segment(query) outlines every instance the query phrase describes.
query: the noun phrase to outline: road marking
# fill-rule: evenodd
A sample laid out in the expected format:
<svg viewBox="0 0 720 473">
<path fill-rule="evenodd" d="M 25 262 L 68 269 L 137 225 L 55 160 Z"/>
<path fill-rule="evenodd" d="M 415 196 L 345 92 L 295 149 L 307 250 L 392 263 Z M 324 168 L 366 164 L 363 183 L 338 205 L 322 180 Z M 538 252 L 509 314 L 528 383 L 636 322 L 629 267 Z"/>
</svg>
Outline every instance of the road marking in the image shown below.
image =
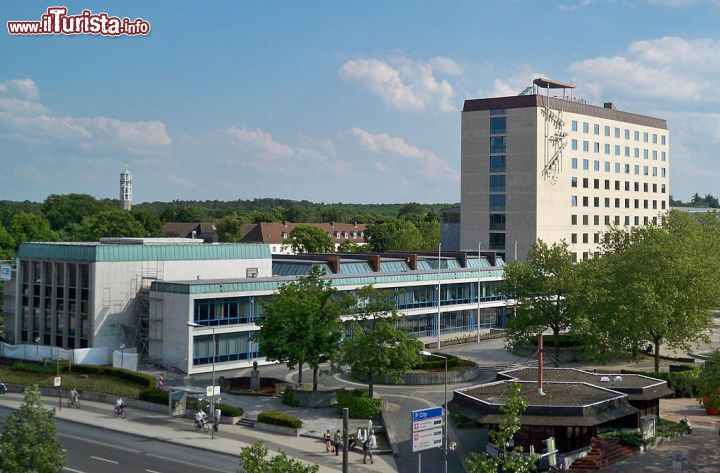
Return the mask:
<svg viewBox="0 0 720 473">
<path fill-rule="evenodd" d="M 72 473 L 84 473 L 84 472 L 67 467 L 63 467 L 64 472 L 65 471 L 68 471 Z"/>
<path fill-rule="evenodd" d="M 91 456 L 92 459 L 96 459 L 97 460 L 106 462 L 114 464 L 118 464 L 118 462 L 116 461 L 111 460 L 99 457 L 93 456 Z"/>
<path fill-rule="evenodd" d="M 149 473 L 161 473 L 159 472 L 154 470 L 146 469 L 145 471 Z"/>
</svg>

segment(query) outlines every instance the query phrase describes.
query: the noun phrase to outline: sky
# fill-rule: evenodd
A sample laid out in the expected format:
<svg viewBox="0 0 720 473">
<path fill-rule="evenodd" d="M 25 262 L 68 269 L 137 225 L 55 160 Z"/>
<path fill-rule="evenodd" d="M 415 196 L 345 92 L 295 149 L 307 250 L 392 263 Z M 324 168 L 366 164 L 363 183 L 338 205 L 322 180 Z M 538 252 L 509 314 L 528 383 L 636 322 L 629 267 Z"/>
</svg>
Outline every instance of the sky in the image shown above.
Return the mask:
<svg viewBox="0 0 720 473">
<path fill-rule="evenodd" d="M 460 113 L 464 99 L 518 94 L 539 75 L 578 85 L 574 95 L 596 105 L 611 100 L 618 109 L 667 119 L 670 134 L 670 193 L 685 201 L 694 193 L 718 195 L 720 123 L 720 2 L 699 0 L 461 1 L 338 1 L 90 2 L 46 3 L 22 0 L 2 2 L 0 42 L 0 200 L 44 200 L 48 195 L 76 192 L 117 199 L 119 176 L 126 160 L 134 176 L 134 201 L 227 200 L 273 197 L 322 202 L 387 203 L 408 202 L 447 203 L 460 201 Z M 71 15 L 83 10 L 148 21 L 152 30 L 143 36 L 55 35 L 9 35 L 7 21 L 38 20 L 49 6 L 65 5 Z"/>
</svg>

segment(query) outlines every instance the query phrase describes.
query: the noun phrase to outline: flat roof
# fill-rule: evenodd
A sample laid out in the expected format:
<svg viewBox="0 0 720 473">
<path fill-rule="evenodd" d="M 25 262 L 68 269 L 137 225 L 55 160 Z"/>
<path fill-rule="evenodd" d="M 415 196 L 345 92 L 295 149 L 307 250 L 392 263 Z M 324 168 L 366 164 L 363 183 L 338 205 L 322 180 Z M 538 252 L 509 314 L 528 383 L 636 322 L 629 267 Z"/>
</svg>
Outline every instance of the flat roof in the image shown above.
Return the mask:
<svg viewBox="0 0 720 473">
<path fill-rule="evenodd" d="M 644 126 L 667 130 L 666 120 L 658 118 L 587 104 L 583 102 L 552 97 L 531 94 L 527 95 L 475 99 L 467 99 L 464 103 L 463 112 L 470 112 L 505 109 L 539 107 L 544 108 L 547 100 L 550 108 L 567 112 Z"/>
<path fill-rule="evenodd" d="M 625 388 L 641 388 L 653 386 L 666 383 L 665 381 L 658 379 L 640 375 L 628 374 L 617 374 L 595 373 L 573 368 L 543 368 L 543 379 L 547 381 L 570 382 L 583 382 L 612 389 Z M 538 368 L 521 368 L 500 372 L 499 374 L 523 381 L 537 381 L 538 377 Z M 606 377 L 609 381 L 601 381 Z"/>
<path fill-rule="evenodd" d="M 552 80 L 545 78 L 536 78 L 532 83 L 542 88 L 559 89 L 573 89 L 577 86 L 570 84 Z"/>
<path fill-rule="evenodd" d="M 271 254 L 269 244 L 242 244 L 238 243 L 218 244 L 175 243 L 129 244 L 106 244 L 99 242 L 29 242 L 21 244 L 18 253 L 18 258 L 22 260 L 36 260 L 78 262 L 110 262 L 208 260 L 261 259 L 271 259 Z"/>
<path fill-rule="evenodd" d="M 547 406 L 560 407 L 569 406 L 573 407 L 584 406 L 625 396 L 621 393 L 580 382 L 551 382 L 543 383 L 543 395 L 538 394 L 537 383 L 520 381 L 522 399 L 530 406 Z M 466 395 L 489 404 L 504 405 L 508 398 L 510 381 L 499 381 L 465 389 L 461 391 Z"/>
</svg>

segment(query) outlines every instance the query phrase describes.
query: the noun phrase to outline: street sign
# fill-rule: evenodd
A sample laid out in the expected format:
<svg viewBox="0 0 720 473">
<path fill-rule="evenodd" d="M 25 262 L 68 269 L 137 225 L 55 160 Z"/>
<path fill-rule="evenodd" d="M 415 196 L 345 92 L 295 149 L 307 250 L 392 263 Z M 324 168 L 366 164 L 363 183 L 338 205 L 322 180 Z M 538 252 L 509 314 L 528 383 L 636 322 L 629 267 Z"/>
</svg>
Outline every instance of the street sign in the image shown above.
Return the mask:
<svg viewBox="0 0 720 473">
<path fill-rule="evenodd" d="M 10 280 L 12 276 L 11 275 L 11 266 L 9 265 L 4 265 L 0 266 L 0 280 Z"/>
<path fill-rule="evenodd" d="M 426 420 L 431 418 L 442 417 L 443 413 L 443 406 L 439 406 L 420 410 L 412 411 L 412 421 L 414 422 Z"/>
<path fill-rule="evenodd" d="M 220 386 L 214 386 L 214 390 L 213 391 L 213 386 L 207 386 L 206 389 L 206 397 L 212 397 L 215 395 L 220 395 Z"/>
<path fill-rule="evenodd" d="M 443 438 L 443 428 L 440 427 L 430 429 L 412 433 L 412 444 L 413 452 L 419 452 L 425 450 L 442 446 Z"/>
<path fill-rule="evenodd" d="M 54 387 L 60 387 L 61 385 L 61 378 L 60 376 L 56 376 L 55 378 L 54 376 Z"/>
<path fill-rule="evenodd" d="M 436 427 L 443 427 L 443 417 L 432 417 L 432 418 L 420 420 L 412 423 L 412 432 L 416 432 Z"/>
</svg>

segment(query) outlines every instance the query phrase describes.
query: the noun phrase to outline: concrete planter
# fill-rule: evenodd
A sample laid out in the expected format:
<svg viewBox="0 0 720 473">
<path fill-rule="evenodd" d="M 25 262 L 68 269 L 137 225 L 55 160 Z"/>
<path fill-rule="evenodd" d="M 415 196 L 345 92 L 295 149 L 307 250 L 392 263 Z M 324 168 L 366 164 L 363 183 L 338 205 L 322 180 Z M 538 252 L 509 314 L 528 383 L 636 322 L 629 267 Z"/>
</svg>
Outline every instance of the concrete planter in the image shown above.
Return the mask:
<svg viewBox="0 0 720 473">
<path fill-rule="evenodd" d="M 221 419 L 220 423 L 223 424 L 235 425 L 236 424 L 242 419 L 242 416 L 227 416 L 221 415 L 220 419 Z"/>
<path fill-rule="evenodd" d="M 254 427 L 258 430 L 292 436 L 299 437 L 300 429 L 290 427 L 271 424 L 264 423 L 260 422 L 256 422 Z"/>
<path fill-rule="evenodd" d="M 337 393 L 343 390 L 343 388 L 313 391 L 301 389 L 297 389 L 291 386 L 287 386 L 285 390 L 289 390 L 292 396 L 293 400 L 297 403 L 299 407 L 320 408 L 325 407 L 330 407 L 337 404 Z"/>
<path fill-rule="evenodd" d="M 376 384 L 384 384 L 395 385 L 399 384 L 416 385 L 425 385 L 444 384 L 445 380 L 445 373 L 442 369 L 441 371 L 410 373 L 406 374 L 401 377 L 401 382 L 397 382 L 392 377 L 386 376 L 374 376 L 372 381 Z M 481 373 L 481 369 L 476 365 L 471 367 L 448 370 L 447 383 L 454 383 L 467 382 L 475 379 L 479 377 Z M 353 378 L 367 383 L 368 379 L 365 373 L 357 372 L 353 372 Z"/>
</svg>

